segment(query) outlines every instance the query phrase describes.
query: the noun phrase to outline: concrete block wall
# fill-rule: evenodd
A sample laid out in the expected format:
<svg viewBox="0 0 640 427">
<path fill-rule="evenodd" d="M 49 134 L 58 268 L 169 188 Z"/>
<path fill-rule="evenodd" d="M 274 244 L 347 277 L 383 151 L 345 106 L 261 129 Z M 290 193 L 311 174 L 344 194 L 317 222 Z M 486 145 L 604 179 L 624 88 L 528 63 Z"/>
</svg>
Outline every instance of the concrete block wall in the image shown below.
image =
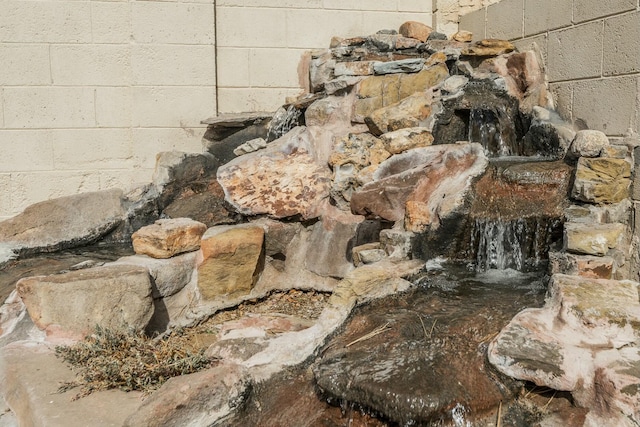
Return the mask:
<svg viewBox="0 0 640 427">
<path fill-rule="evenodd" d="M 521 50 L 530 48 L 535 43 L 539 48 L 545 60 L 551 88 L 554 94 L 559 112 L 567 119 L 579 126 L 600 130 L 612 137 L 621 137 L 629 133 L 638 133 L 640 126 L 640 0 L 613 0 L 604 2 L 595 0 L 503 0 L 460 17 L 460 28 L 474 32 L 474 38 L 502 38 L 512 40 Z"/>
<path fill-rule="evenodd" d="M 431 23 L 431 0 L 63 0 L 0 0 L 0 220 L 12 217 L 34 202 L 75 193 L 117 187 L 127 189 L 150 181 L 157 152 L 174 149 L 193 152 L 201 151 L 204 128 L 200 121 L 217 113 L 274 110 L 289 96 L 300 92 L 296 67 L 304 50 L 327 47 L 332 36 L 352 36 L 372 33 L 382 28 L 396 28 L 407 19 Z"/>
<path fill-rule="evenodd" d="M 0 220 L 12 216 L 34 202 L 65 195 L 115 187 L 127 189 L 139 183 L 150 182 L 156 152 L 168 150 L 200 151 L 204 128 L 199 121 L 215 113 L 215 49 L 214 6 L 211 1 L 131 1 L 1 0 L 0 5 Z"/>
<path fill-rule="evenodd" d="M 397 29 L 404 21 L 413 20 L 432 25 L 432 6 L 430 0 L 224 0 L 217 1 L 218 67 L 218 92 L 219 112 L 226 113 L 262 110 L 272 111 L 278 108 L 286 97 L 300 93 L 300 84 L 296 67 L 303 53 L 308 50 L 328 47 L 332 36 L 348 37 L 371 34 L 381 29 Z"/>
</svg>

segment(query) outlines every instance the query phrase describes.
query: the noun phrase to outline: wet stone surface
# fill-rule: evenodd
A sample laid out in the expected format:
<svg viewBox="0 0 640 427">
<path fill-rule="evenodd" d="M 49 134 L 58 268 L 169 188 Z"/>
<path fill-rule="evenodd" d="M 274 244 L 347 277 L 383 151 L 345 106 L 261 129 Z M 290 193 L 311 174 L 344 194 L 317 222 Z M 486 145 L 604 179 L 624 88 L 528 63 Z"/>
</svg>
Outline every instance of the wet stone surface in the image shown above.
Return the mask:
<svg viewBox="0 0 640 427">
<path fill-rule="evenodd" d="M 527 307 L 540 306 L 543 300 L 545 282 L 535 275 L 506 270 L 497 274 L 493 271 L 480 274 L 473 278 L 467 273 L 431 273 L 422 278 L 418 290 L 377 301 L 356 311 L 342 333 L 331 341 L 321 352 L 322 356 L 313 367 L 315 378 L 321 390 L 337 401 L 354 403 L 385 416 L 391 421 L 406 425 L 422 425 L 437 422 L 454 422 L 458 419 L 472 420 L 496 409 L 501 401 L 510 401 L 523 384 L 493 372 L 486 360 L 486 346 L 517 312 Z"/>
</svg>

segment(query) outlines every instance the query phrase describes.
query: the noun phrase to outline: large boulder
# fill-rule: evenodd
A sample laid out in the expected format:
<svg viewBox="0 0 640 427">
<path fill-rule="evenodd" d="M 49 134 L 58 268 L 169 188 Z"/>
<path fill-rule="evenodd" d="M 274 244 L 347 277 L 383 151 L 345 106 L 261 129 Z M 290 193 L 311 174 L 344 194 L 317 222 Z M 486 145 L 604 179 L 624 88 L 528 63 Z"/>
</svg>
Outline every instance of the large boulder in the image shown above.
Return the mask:
<svg viewBox="0 0 640 427">
<path fill-rule="evenodd" d="M 57 250 L 85 245 L 96 241 L 123 223 L 126 214 L 122 202 L 123 192 L 117 189 L 91 192 L 49 200 L 31 205 L 22 212 L 14 217 L 0 223 L 0 242 L 17 252 L 24 254 L 30 254 L 40 252 L 52 252 Z"/>
<path fill-rule="evenodd" d="M 120 265 L 92 268 L 54 275 L 23 278 L 16 284 L 18 293 L 24 303 L 31 318 L 38 328 L 50 335 L 75 338 L 82 338 L 96 326 L 117 331 L 126 332 L 131 330 L 140 331 L 146 327 L 153 313 L 152 287 L 148 271 L 144 267 Z"/>
<path fill-rule="evenodd" d="M 178 254 L 197 250 L 200 246 L 200 241 L 201 237 L 207 229 L 206 225 L 188 218 L 178 218 L 174 219 L 165 219 L 157 220 L 154 224 L 143 227 L 131 235 L 134 250 L 137 254 L 146 255 L 155 258 L 169 258 Z"/>
<path fill-rule="evenodd" d="M 405 214 L 409 214 L 405 225 L 412 231 L 421 231 L 432 226 L 437 228 L 442 220 L 463 206 L 465 197 L 471 186 L 472 178 L 483 173 L 488 163 L 483 150 L 478 143 L 466 144 L 437 145 L 409 150 L 394 156 L 382 163 L 374 175 L 373 181 L 365 185 L 352 196 L 351 207 L 353 213 L 363 215 L 374 215 L 390 221 L 397 221 L 405 219 Z"/>
<path fill-rule="evenodd" d="M 581 157 L 577 165 L 574 186 L 571 195 L 574 199 L 586 202 L 597 204 L 618 203 L 629 196 L 629 189 L 631 182 L 631 168 L 630 163 L 623 159 L 605 158 L 591 158 Z"/>
<path fill-rule="evenodd" d="M 322 165 L 316 162 L 314 147 L 311 134 L 303 127 L 298 127 L 278 140 L 271 143 L 266 149 L 239 157 L 218 169 L 218 180 L 225 192 L 226 200 L 240 212 L 247 215 L 267 214 L 274 218 L 284 218 L 298 215 L 305 219 L 316 218 L 318 205 L 329 196 L 330 172 L 326 164 Z"/>
<path fill-rule="evenodd" d="M 205 300 L 210 300 L 226 295 L 249 293 L 258 279 L 264 259 L 263 245 L 265 232 L 262 227 L 248 224 L 232 226 L 219 226 L 210 228 L 202 237 L 201 248 L 198 263 L 198 286 L 200 293 Z"/>
</svg>

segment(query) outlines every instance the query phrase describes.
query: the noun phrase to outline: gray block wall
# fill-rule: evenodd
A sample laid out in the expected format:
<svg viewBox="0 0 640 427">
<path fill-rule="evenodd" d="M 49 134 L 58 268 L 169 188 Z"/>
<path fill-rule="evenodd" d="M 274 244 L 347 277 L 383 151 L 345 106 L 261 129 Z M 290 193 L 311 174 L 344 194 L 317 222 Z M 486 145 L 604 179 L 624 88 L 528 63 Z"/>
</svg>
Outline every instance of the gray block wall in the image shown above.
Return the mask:
<svg viewBox="0 0 640 427">
<path fill-rule="evenodd" d="M 640 0 L 503 0 L 496 3 L 462 16 L 459 25 L 460 29 L 472 31 L 476 40 L 484 38 L 501 38 L 513 41 L 520 50 L 528 49 L 535 43 L 539 48 L 545 61 L 551 89 L 555 97 L 558 110 L 563 117 L 577 125 L 600 130 L 612 137 L 619 137 L 638 132 L 640 127 Z"/>
</svg>

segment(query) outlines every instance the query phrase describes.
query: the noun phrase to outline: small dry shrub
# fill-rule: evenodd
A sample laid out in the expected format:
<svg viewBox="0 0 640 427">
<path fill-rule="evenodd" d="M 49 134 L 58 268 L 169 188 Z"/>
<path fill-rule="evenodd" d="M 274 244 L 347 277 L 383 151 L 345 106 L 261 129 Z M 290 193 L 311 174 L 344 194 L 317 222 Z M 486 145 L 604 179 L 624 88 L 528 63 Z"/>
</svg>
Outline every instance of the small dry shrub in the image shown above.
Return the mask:
<svg viewBox="0 0 640 427">
<path fill-rule="evenodd" d="M 171 377 L 193 373 L 211 366 L 212 361 L 204 355 L 204 349 L 193 351 L 182 331 L 176 330 L 159 340 L 153 340 L 139 333 L 120 333 L 96 326 L 94 333 L 88 336 L 82 341 L 70 346 L 56 346 L 56 355 L 72 365 L 77 374 L 77 379 L 63 384 L 58 391 L 63 392 L 76 387 L 81 387 L 80 392 L 73 400 L 90 394 L 95 391 L 117 388 L 126 391 L 138 390 L 148 393 L 158 388 Z"/>
</svg>

